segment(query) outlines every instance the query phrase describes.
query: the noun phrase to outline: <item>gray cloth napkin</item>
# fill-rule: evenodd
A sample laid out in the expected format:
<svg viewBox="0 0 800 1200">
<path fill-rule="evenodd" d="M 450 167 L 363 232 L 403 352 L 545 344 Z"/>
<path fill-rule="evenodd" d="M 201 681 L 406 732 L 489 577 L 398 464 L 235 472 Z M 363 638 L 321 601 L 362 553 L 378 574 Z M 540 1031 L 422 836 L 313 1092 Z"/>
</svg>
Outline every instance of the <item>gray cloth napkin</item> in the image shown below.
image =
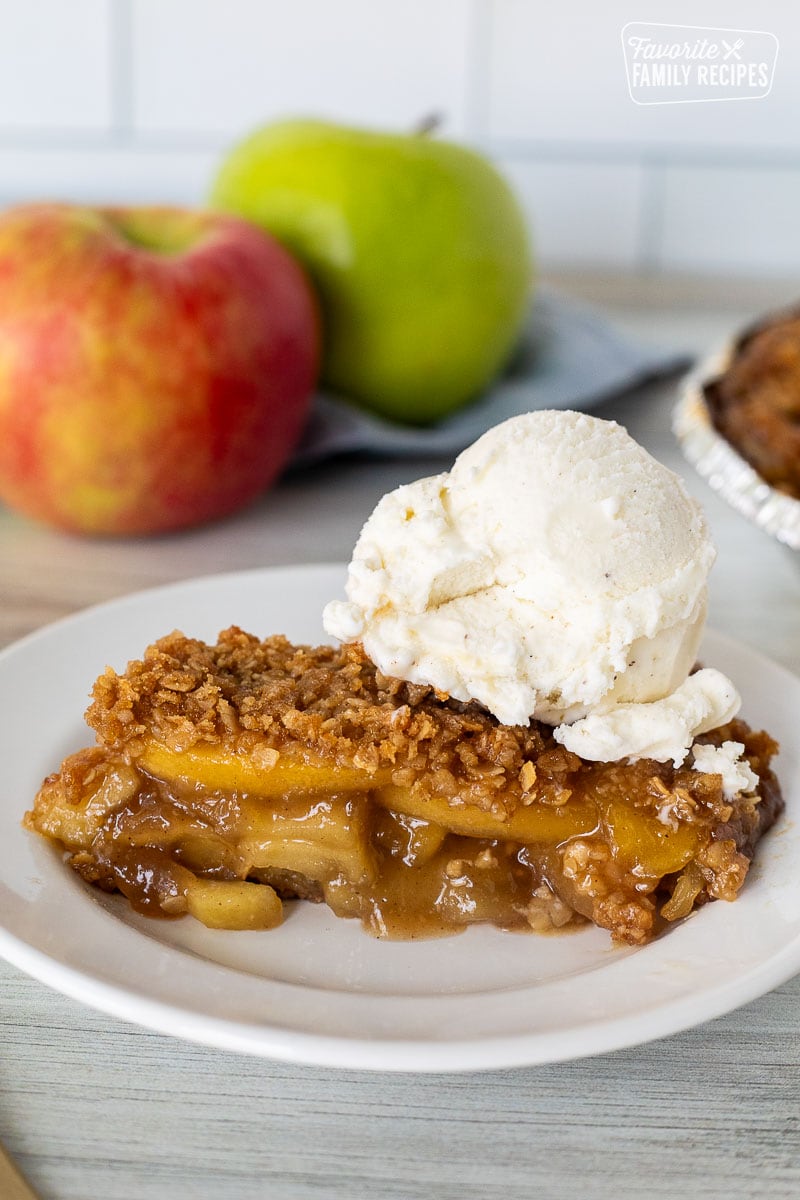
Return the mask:
<svg viewBox="0 0 800 1200">
<path fill-rule="evenodd" d="M 310 421 L 292 464 L 303 467 L 344 453 L 361 452 L 387 457 L 457 454 L 489 428 L 521 412 L 545 408 L 586 410 L 649 379 L 667 376 L 686 367 L 691 359 L 682 353 L 641 345 L 614 331 L 599 312 L 542 288 L 535 297 L 519 346 L 506 372 L 483 397 L 436 425 L 423 429 L 399 425 L 358 409 L 343 398 L 322 392 L 316 396 Z"/>
</svg>

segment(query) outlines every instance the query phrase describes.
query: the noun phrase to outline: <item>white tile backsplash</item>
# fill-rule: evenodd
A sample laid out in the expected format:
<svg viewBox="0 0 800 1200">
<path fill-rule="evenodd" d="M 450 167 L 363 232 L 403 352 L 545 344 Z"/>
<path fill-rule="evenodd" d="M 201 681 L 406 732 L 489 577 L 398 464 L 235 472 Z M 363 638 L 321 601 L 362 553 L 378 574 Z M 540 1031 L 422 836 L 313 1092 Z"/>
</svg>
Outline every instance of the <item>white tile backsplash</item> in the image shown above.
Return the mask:
<svg viewBox="0 0 800 1200">
<path fill-rule="evenodd" d="M 537 260 L 546 267 L 574 267 L 583 264 L 592 267 L 610 267 L 634 271 L 638 264 L 641 234 L 640 225 L 644 171 L 640 166 L 502 161 L 498 163 L 512 184 L 529 218 Z"/>
<path fill-rule="evenodd" d="M 444 114 L 444 132 L 485 149 L 507 172 L 530 216 L 540 263 L 550 266 L 800 275 L 800 238 L 796 233 L 800 186 L 800 8 L 783 0 L 652 0 L 561 0 L 556 6 L 535 0 L 0 0 L 0 203 L 48 196 L 85 201 L 203 203 L 221 149 L 254 126 L 286 114 L 306 114 L 389 129 L 408 129 L 429 112 Z M 636 106 L 628 94 L 620 31 L 628 21 L 767 29 L 780 39 L 773 92 L 764 100 Z"/>
<path fill-rule="evenodd" d="M 272 0 L 133 0 L 134 116 L 136 129 L 146 133 L 182 131 L 215 133 L 236 137 L 254 126 L 280 116 L 324 114 L 345 121 L 407 129 L 433 111 L 443 113 L 449 132 L 463 132 L 468 79 L 471 3 L 461 0 Z"/>
<path fill-rule="evenodd" d="M 800 9 L 785 0 L 727 0 L 671 0 L 669 5 L 612 0 L 591 4 L 568 0 L 551 6 L 525 0 L 495 0 L 490 52 L 487 129 L 491 137 L 564 148 L 607 145 L 630 156 L 660 152 L 665 156 L 780 151 L 798 152 L 798 124 L 800 105 Z M 763 29 L 775 34 L 781 43 L 772 93 L 764 99 L 681 104 L 640 105 L 632 102 L 626 80 L 621 33 L 624 25 L 632 20 Z"/>
<path fill-rule="evenodd" d="M 739 275 L 765 273 L 797 277 L 800 288 L 800 168 L 792 169 L 668 168 L 665 172 L 660 249 L 658 264 L 662 269 Z"/>
<path fill-rule="evenodd" d="M 111 0 L 27 0 L 15 3 L 4 0 L 0 7 L 0 131 L 76 130 L 95 131 L 108 129 L 112 120 L 112 91 Z"/>
</svg>

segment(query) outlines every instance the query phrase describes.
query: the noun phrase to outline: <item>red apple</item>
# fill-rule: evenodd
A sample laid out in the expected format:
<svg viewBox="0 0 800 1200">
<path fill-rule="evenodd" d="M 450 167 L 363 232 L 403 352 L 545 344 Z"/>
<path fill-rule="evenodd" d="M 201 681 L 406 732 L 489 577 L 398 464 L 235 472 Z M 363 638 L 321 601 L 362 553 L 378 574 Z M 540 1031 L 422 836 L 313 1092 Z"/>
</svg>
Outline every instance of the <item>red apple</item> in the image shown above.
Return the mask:
<svg viewBox="0 0 800 1200">
<path fill-rule="evenodd" d="M 226 515 L 256 497 L 279 473 L 302 432 L 318 368 L 320 341 L 316 303 L 302 269 L 276 241 L 244 220 L 205 212 L 170 208 L 84 208 L 63 204 L 22 205 L 0 214 L 0 499 L 26 514 L 69 530 L 92 533 L 138 534 L 172 530 Z"/>
</svg>

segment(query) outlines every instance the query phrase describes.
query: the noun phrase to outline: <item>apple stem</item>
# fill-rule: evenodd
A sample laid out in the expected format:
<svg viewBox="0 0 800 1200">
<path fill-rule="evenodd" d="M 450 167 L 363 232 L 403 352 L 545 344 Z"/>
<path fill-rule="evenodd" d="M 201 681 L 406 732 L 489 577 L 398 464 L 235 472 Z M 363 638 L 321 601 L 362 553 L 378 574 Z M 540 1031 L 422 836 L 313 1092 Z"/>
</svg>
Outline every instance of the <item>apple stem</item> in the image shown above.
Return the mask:
<svg viewBox="0 0 800 1200">
<path fill-rule="evenodd" d="M 443 122 L 443 117 L 441 113 L 433 112 L 420 119 L 412 129 L 412 134 L 419 136 L 426 137 L 438 131 Z"/>
</svg>

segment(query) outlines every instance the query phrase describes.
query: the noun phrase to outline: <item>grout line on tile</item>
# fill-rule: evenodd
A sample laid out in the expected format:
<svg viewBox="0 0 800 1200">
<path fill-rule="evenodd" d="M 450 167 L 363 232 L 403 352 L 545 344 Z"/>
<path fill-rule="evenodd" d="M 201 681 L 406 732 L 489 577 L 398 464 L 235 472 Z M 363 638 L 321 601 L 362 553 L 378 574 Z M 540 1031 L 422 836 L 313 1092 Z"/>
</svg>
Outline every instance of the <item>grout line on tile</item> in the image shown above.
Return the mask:
<svg viewBox="0 0 800 1200">
<path fill-rule="evenodd" d="M 664 165 L 654 161 L 642 163 L 643 178 L 639 212 L 636 259 L 640 272 L 644 275 L 657 274 L 660 270 L 664 217 L 665 188 L 666 184 Z"/>
<path fill-rule="evenodd" d="M 480 137 L 479 142 L 481 148 L 497 156 L 523 161 L 575 162 L 622 165 L 656 164 L 662 166 L 733 169 L 794 170 L 800 166 L 800 154 L 796 149 L 758 150 L 749 151 L 734 147 L 729 149 L 707 144 L 695 146 L 666 146 L 653 151 L 652 147 L 614 142 L 551 141 Z"/>
<path fill-rule="evenodd" d="M 107 0 L 110 6 L 110 27 L 112 78 L 111 87 L 112 132 L 116 144 L 127 144 L 133 136 L 134 112 L 133 53 L 131 0 Z"/>
<path fill-rule="evenodd" d="M 546 142 L 491 138 L 470 132 L 468 141 L 493 157 L 518 162 L 594 165 L 700 169 L 797 171 L 800 167 L 800 151 L 762 152 L 728 151 L 713 147 L 672 147 L 656 151 L 618 143 Z M 111 131 L 98 131 L 80 128 L 64 129 L 43 126 L 33 130 L 6 126 L 0 129 L 0 150 L 45 153 L 123 150 L 127 153 L 218 153 L 230 144 L 231 133 L 174 130 L 156 133 L 139 133 L 132 127 L 131 94 L 126 85 L 126 95 L 121 87 Z"/>
<path fill-rule="evenodd" d="M 34 131 L 7 128 L 0 130 L 0 154 L 4 151 L 38 154 L 124 151 L 126 153 L 215 153 L 229 144 L 230 136 L 210 134 L 199 135 L 176 133 L 172 135 L 139 135 L 132 131 L 129 139 L 121 140 L 114 130 L 95 131 L 78 128 L 58 129 L 42 127 Z"/>
<path fill-rule="evenodd" d="M 471 0 L 470 5 L 467 51 L 467 68 L 465 80 L 466 93 L 465 100 L 465 126 L 467 139 L 473 141 L 485 137 L 488 127 L 488 112 L 494 0 Z"/>
</svg>

